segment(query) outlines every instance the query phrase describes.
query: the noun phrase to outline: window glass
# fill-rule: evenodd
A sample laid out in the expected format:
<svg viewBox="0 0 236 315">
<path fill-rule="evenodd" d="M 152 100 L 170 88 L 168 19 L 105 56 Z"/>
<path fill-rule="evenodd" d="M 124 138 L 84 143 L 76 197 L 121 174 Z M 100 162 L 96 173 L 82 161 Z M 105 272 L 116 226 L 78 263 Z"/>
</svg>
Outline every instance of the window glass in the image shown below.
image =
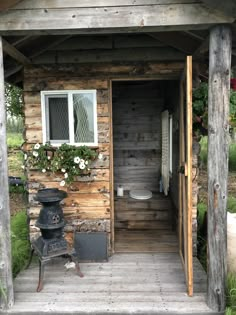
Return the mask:
<svg viewBox="0 0 236 315">
<path fill-rule="evenodd" d="M 74 125 L 74 139 L 75 143 L 93 143 L 94 141 L 94 113 L 93 98 L 93 94 L 91 93 L 82 93 L 78 94 L 73 94 L 73 103 Z"/>
<path fill-rule="evenodd" d="M 49 96 L 48 99 L 48 120 L 49 127 L 48 125 L 49 140 L 63 140 L 67 142 L 69 141 L 69 133 L 68 112 L 68 101 L 67 96 Z"/>
<path fill-rule="evenodd" d="M 97 145 L 98 135 L 97 133 L 96 90 L 77 90 L 73 91 L 67 90 L 62 91 L 41 91 L 42 107 L 43 142 L 50 142 L 56 146 L 65 143 L 79 145 Z"/>
</svg>

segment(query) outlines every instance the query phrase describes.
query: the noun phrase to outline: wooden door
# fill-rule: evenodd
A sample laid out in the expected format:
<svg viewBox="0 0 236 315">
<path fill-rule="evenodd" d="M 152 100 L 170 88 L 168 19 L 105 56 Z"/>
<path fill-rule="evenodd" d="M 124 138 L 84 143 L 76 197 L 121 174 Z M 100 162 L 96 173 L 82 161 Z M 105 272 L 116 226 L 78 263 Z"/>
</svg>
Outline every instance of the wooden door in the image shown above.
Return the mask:
<svg viewBox="0 0 236 315">
<path fill-rule="evenodd" d="M 193 296 L 193 274 L 192 251 L 192 57 L 187 55 L 185 69 L 180 82 L 180 101 L 179 140 L 180 144 L 179 149 L 180 149 L 179 154 L 179 249 L 185 271 L 187 290 L 189 296 Z"/>
</svg>

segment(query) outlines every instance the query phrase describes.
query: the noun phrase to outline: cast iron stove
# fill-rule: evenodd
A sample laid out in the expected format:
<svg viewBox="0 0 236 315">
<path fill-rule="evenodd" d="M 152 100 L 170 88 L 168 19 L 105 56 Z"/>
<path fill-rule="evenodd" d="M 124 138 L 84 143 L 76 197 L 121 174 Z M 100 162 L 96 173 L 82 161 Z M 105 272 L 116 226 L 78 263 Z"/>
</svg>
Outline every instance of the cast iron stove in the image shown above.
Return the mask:
<svg viewBox="0 0 236 315">
<path fill-rule="evenodd" d="M 29 264 L 30 265 L 34 251 L 35 251 L 39 258 L 39 280 L 37 290 L 37 292 L 41 291 L 43 286 L 44 265 L 53 258 L 64 255 L 68 255 L 71 261 L 75 261 L 76 269 L 80 277 L 84 277 L 80 270 L 77 253 L 76 253 L 75 249 L 70 247 L 64 237 L 63 231 L 65 223 L 63 212 L 60 203 L 67 195 L 66 191 L 59 190 L 55 188 L 48 188 L 39 190 L 35 198 L 35 200 L 40 202 L 43 206 L 40 211 L 36 226 L 40 228 L 41 236 L 32 242 L 32 250 L 30 259 Z"/>
</svg>

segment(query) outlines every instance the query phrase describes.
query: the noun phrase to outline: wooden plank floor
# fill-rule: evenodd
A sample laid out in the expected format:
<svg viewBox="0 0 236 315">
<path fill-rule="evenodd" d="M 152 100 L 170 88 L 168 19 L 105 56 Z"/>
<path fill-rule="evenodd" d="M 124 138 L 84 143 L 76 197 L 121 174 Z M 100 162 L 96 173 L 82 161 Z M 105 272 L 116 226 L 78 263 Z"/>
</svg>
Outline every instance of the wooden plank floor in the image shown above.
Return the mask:
<svg viewBox="0 0 236 315">
<path fill-rule="evenodd" d="M 115 252 L 128 253 L 135 253 L 139 252 L 146 253 L 178 253 L 178 240 L 176 234 L 176 232 L 172 230 L 169 223 L 169 229 L 157 230 L 129 230 L 115 229 Z"/>
<path fill-rule="evenodd" d="M 158 315 L 175 314 L 213 314 L 206 305 L 205 299 L 206 291 L 206 276 L 198 260 L 194 258 L 194 289 L 195 293 L 193 297 L 187 297 L 183 271 L 179 255 L 174 253 L 158 254 L 144 254 L 116 254 L 110 258 L 109 262 L 99 263 L 81 263 L 81 269 L 84 274 L 84 278 L 79 278 L 73 269 L 66 271 L 64 267 L 65 259 L 59 258 L 46 266 L 44 288 L 40 293 L 36 292 L 38 273 L 38 266 L 34 263 L 29 269 L 22 272 L 15 280 L 14 286 L 15 294 L 15 305 L 7 314 L 31 315 L 42 314 L 97 314 L 154 314 Z"/>
</svg>

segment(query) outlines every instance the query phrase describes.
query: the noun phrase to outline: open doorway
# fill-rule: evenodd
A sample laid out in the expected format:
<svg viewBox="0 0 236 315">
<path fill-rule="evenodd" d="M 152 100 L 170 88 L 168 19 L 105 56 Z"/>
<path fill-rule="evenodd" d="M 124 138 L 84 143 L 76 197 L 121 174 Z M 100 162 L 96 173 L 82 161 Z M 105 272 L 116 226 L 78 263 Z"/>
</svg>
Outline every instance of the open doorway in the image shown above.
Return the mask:
<svg viewBox="0 0 236 315">
<path fill-rule="evenodd" d="M 114 187 L 115 191 L 114 206 L 115 252 L 178 252 L 178 242 L 176 232 L 176 222 L 178 203 L 178 174 L 173 171 L 170 178 L 170 186 L 168 196 L 163 193 L 163 187 L 161 177 L 161 167 L 163 155 L 162 132 L 162 112 L 167 111 L 171 117 L 178 118 L 178 81 L 145 80 L 135 81 L 116 81 L 112 82 L 113 124 Z M 173 156 L 170 160 L 172 170 L 177 170 L 179 161 L 178 142 L 179 131 L 172 128 Z M 130 192 L 135 190 L 145 190 L 152 193 L 152 198 L 145 200 L 138 200 L 130 197 Z M 117 196 L 117 189 L 124 192 L 122 197 Z"/>
</svg>

